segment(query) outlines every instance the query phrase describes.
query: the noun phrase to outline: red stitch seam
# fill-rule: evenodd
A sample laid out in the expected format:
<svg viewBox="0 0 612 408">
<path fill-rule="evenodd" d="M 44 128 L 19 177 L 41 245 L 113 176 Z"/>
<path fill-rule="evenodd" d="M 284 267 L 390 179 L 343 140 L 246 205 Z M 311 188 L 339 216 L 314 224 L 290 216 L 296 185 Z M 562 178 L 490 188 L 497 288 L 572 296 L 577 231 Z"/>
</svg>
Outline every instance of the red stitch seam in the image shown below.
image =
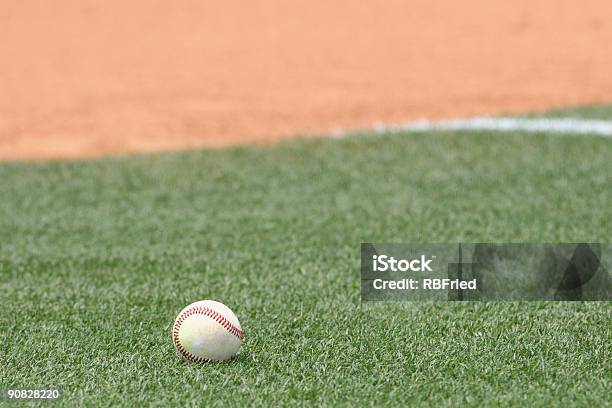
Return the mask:
<svg viewBox="0 0 612 408">
<path fill-rule="evenodd" d="M 200 306 L 189 309 L 178 317 L 173 328 L 173 337 L 175 345 L 181 354 L 190 361 L 199 363 L 206 362 L 210 362 L 211 360 L 203 357 L 197 356 L 184 349 L 179 340 L 179 331 L 182 324 L 189 316 L 200 314 L 210 317 L 219 323 L 229 332 L 241 340 L 243 339 L 243 331 L 236 327 L 223 316 L 217 312 L 209 308 Z"/>
</svg>

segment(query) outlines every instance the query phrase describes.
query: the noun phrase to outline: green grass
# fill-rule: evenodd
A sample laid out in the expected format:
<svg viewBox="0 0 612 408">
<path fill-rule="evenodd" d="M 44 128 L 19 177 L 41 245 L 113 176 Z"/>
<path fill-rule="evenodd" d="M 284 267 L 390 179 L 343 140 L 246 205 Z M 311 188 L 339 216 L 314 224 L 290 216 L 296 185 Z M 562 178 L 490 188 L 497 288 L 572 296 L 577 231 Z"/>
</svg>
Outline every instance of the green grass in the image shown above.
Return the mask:
<svg viewBox="0 0 612 408">
<path fill-rule="evenodd" d="M 611 241 L 612 141 L 605 138 L 509 134 L 439 133 L 359 137 L 337 141 L 320 139 L 290 142 L 276 146 L 153 155 L 83 162 L 40 164 L 3 164 L 0 171 L 0 387 L 58 386 L 64 390 L 63 405 L 199 406 L 297 403 L 304 401 L 334 405 L 426 404 L 432 405 L 610 406 L 611 372 L 612 306 L 607 302 L 568 302 L 359 304 L 359 242 L 550 241 Z M 169 329 L 177 313 L 189 302 L 208 298 L 220 300 L 234 309 L 245 329 L 246 339 L 240 357 L 229 363 L 198 366 L 185 363 L 174 352 Z"/>
</svg>

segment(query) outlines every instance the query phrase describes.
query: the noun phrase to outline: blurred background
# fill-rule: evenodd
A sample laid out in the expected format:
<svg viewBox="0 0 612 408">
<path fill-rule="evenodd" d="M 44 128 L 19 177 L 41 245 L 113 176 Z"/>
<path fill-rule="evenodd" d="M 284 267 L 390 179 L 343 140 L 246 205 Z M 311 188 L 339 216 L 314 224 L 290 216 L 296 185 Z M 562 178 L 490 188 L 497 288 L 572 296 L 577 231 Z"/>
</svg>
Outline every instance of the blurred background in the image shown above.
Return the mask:
<svg viewBox="0 0 612 408">
<path fill-rule="evenodd" d="M 0 3 L 0 160 L 89 157 L 110 154 L 269 141 L 291 136 L 370 126 L 377 122 L 392 123 L 427 118 L 453 118 L 485 114 L 520 113 L 562 106 L 611 101 L 612 97 L 612 3 L 608 0 L 472 0 L 437 2 L 422 0 L 359 2 L 346 0 L 297 2 L 216 0 L 144 1 L 23 0 Z"/>
</svg>

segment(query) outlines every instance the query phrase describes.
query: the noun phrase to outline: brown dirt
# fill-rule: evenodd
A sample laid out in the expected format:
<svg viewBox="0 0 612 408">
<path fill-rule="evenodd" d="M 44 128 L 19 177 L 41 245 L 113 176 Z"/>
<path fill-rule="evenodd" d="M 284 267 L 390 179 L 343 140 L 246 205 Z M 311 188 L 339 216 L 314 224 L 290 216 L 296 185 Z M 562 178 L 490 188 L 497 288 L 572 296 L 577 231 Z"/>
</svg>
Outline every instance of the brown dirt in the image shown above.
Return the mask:
<svg viewBox="0 0 612 408">
<path fill-rule="evenodd" d="M 612 101 L 612 2 L 608 0 L 471 0 L 440 2 L 428 0 L 357 2 L 350 0 L 287 2 L 271 0 L 147 1 L 20 0 L 2 2 L 0 10 L 0 159 L 78 158 L 110 154 L 270 141 L 298 134 L 367 126 L 377 121 L 394 122 L 423 118 L 458 117 L 477 114 L 521 112 L 559 106 Z"/>
</svg>

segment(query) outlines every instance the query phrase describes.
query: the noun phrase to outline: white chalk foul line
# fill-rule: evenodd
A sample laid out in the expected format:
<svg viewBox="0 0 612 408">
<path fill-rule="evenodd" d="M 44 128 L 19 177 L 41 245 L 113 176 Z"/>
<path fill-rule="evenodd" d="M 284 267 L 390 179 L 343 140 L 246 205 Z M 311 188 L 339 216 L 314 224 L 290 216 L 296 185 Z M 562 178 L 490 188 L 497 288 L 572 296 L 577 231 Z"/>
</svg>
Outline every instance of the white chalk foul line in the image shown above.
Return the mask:
<svg viewBox="0 0 612 408">
<path fill-rule="evenodd" d="M 578 134 L 593 135 L 607 137 L 612 137 L 612 121 L 600 120 L 591 120 L 575 118 L 537 118 L 476 117 L 467 119 L 431 121 L 425 120 L 396 124 L 376 124 L 369 132 L 382 133 L 417 132 L 423 131 L 450 130 L 493 131 L 519 131 L 533 133 Z M 367 129 L 347 131 L 335 131 L 336 136 L 368 132 Z"/>
</svg>

